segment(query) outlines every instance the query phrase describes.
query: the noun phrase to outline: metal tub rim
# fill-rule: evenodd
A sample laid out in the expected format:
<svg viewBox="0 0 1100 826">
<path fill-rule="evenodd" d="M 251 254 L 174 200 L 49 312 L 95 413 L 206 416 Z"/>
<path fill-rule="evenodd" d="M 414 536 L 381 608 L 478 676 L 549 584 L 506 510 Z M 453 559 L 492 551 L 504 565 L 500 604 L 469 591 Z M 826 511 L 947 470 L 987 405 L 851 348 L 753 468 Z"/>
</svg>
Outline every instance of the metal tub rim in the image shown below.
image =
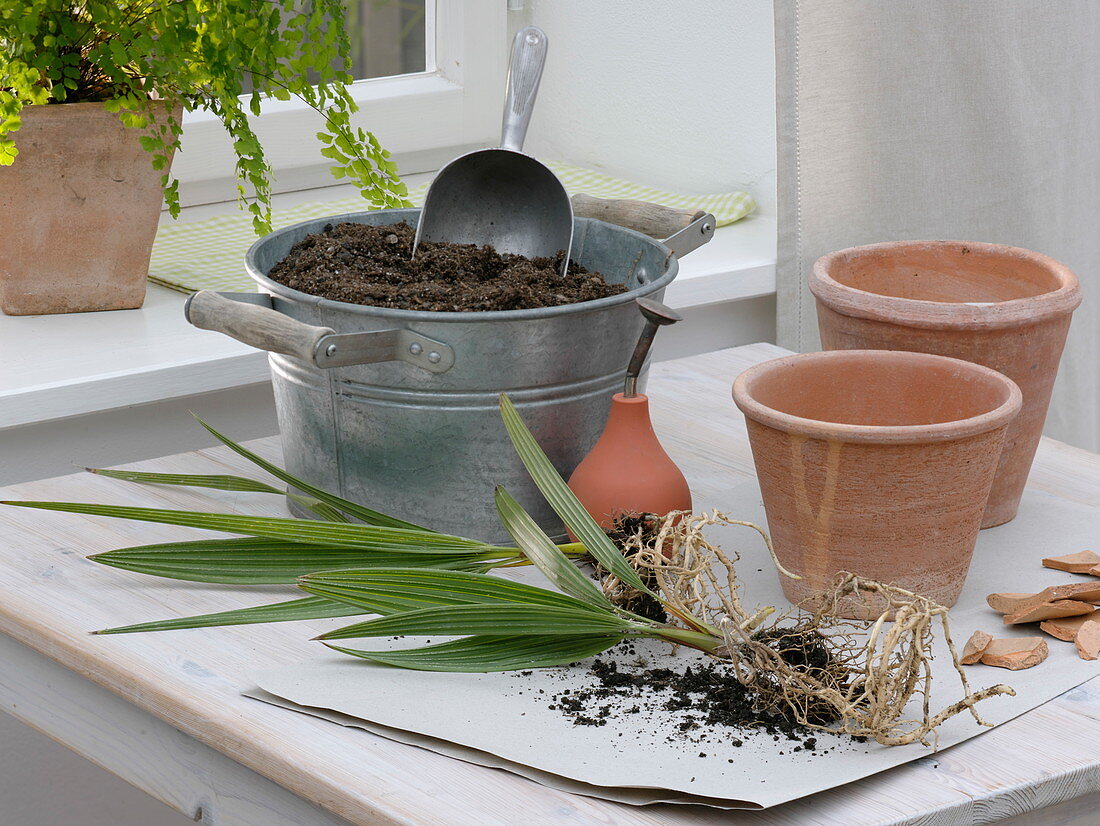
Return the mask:
<svg viewBox="0 0 1100 826">
<path fill-rule="evenodd" d="M 666 250 L 665 269 L 660 277 L 619 294 L 599 299 L 553 306 L 518 310 L 474 311 L 456 312 L 394 309 L 332 300 L 299 291 L 268 278 L 257 265 L 258 251 L 278 237 L 292 234 L 308 227 L 340 222 L 361 223 L 352 219 L 358 216 L 386 213 L 402 219 L 419 215 L 420 209 L 366 210 L 304 220 L 276 230 L 253 242 L 245 256 L 246 272 L 257 284 L 273 295 L 302 304 L 312 305 L 324 309 L 398 321 L 429 321 L 447 323 L 502 322 L 543 319 L 605 309 L 633 302 L 635 298 L 663 289 L 674 280 L 678 273 L 678 259 L 660 241 L 637 231 L 591 218 L 575 218 L 578 225 L 603 224 Z"/>
</svg>

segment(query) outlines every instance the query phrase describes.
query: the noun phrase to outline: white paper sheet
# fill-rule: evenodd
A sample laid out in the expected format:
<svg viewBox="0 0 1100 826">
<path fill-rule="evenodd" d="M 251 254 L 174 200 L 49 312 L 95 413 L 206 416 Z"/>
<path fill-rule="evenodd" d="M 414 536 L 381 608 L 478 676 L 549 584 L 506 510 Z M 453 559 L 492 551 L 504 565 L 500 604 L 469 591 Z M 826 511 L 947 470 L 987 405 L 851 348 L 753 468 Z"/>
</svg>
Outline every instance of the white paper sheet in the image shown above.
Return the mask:
<svg viewBox="0 0 1100 826">
<path fill-rule="evenodd" d="M 563 790 L 638 805 L 658 802 L 699 803 L 726 808 L 768 807 L 846 783 L 929 754 L 924 746 L 886 747 L 820 734 L 817 751 L 793 750 L 796 742 L 720 727 L 709 728 L 706 741 L 674 734 L 683 712 L 666 712 L 649 716 L 619 714 L 604 727 L 577 726 L 548 705 L 566 687 L 581 688 L 595 684 L 587 665 L 521 674 L 437 674 L 386 668 L 332 653 L 299 665 L 261 672 L 254 677 L 261 691 L 249 695 L 475 763 L 503 768 Z M 951 612 L 952 634 L 959 647 L 976 628 L 1001 636 L 1041 634 L 1035 626 L 1004 628 L 1000 616 L 985 606 L 985 596 L 992 592 L 1027 592 L 1084 578 L 1040 567 L 1042 557 L 1100 547 L 1100 510 L 1028 490 L 1016 521 L 981 533 L 967 584 L 958 605 Z M 1017 697 L 996 697 L 980 703 L 979 710 L 990 723 L 1003 723 L 1100 673 L 1100 663 L 1078 659 L 1073 645 L 1049 638 L 1050 657 L 1036 669 L 1014 672 L 979 665 L 966 668 L 973 690 L 1004 681 L 1017 691 Z M 742 552 L 738 568 L 745 605 L 786 605 L 767 552 L 746 528 L 715 528 L 711 535 L 726 549 Z M 935 711 L 959 698 L 959 683 L 941 640 L 937 640 L 932 706 Z M 721 504 L 725 512 L 764 524 L 764 516 L 755 482 L 732 488 Z M 967 713 L 951 719 L 938 729 L 940 749 L 985 732 Z M 653 666 L 670 651 L 665 645 L 646 642 L 637 646 Z M 375 648 L 409 645 L 372 640 L 351 647 Z M 679 668 L 699 655 L 682 651 L 675 664 Z"/>
</svg>

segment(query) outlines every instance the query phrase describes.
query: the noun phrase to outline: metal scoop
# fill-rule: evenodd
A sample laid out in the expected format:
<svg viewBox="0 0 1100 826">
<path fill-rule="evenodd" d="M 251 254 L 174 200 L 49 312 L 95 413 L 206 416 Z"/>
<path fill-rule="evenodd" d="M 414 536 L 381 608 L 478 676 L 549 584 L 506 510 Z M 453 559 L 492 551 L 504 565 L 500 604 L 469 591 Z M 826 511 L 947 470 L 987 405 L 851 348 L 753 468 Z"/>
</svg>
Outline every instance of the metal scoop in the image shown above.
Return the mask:
<svg viewBox="0 0 1100 826">
<path fill-rule="evenodd" d="M 547 35 L 536 26 L 519 30 L 512 44 L 500 148 L 479 150 L 460 156 L 442 168 L 428 189 L 414 241 L 413 258 L 422 240 L 493 246 L 498 252 L 551 258 L 564 249 L 563 276 L 567 265 L 573 230 L 573 210 L 565 189 L 553 172 L 540 162 L 521 152 L 545 61 L 547 46 Z"/>
</svg>

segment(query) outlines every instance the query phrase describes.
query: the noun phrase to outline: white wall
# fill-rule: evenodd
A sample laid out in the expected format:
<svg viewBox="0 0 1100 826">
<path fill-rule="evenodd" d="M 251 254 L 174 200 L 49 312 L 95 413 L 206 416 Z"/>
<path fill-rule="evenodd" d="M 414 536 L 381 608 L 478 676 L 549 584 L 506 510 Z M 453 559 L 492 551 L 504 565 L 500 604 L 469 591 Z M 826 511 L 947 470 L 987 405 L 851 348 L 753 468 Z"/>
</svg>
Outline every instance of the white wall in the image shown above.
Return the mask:
<svg viewBox="0 0 1100 826">
<path fill-rule="evenodd" d="M 773 21 L 771 0 L 598 0 L 526 0 L 524 11 L 511 13 L 512 31 L 532 23 L 548 34 L 550 51 L 525 149 L 542 158 L 568 161 L 657 186 L 703 192 L 748 188 L 767 212 L 774 212 L 775 124 Z"/>
</svg>

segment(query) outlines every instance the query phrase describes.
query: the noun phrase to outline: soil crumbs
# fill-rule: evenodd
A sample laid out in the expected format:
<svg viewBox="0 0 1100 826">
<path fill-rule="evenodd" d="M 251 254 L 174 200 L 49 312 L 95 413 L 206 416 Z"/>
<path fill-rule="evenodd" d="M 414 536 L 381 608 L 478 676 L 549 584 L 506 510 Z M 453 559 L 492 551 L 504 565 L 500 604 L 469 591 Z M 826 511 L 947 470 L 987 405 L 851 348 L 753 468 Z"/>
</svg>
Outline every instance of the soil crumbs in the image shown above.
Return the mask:
<svg viewBox="0 0 1100 826">
<path fill-rule="evenodd" d="M 269 278 L 304 293 L 338 301 L 388 308 L 425 311 L 484 311 L 530 309 L 589 301 L 623 293 L 625 286 L 608 284 L 601 275 L 571 261 L 566 278 L 559 275 L 564 250 L 554 258 L 534 258 L 498 253 L 493 247 L 422 241 L 415 259 L 411 258 L 415 230 L 405 222 L 382 226 L 348 223 L 326 225 L 322 233 L 312 234 L 295 244 L 286 257 L 270 270 Z"/>
<path fill-rule="evenodd" d="M 619 730 L 617 736 L 638 732 L 664 732 L 664 742 L 699 745 L 698 757 L 728 758 L 730 747 L 740 748 L 750 739 L 773 741 L 778 756 L 804 752 L 816 757 L 866 742 L 866 738 L 848 738 L 800 725 L 789 712 L 760 710 L 754 691 L 741 684 L 732 668 L 704 659 L 694 659 L 679 668 L 650 667 L 644 656 L 639 656 L 634 643 L 624 642 L 592 661 L 583 676 L 583 686 L 576 686 L 577 663 L 558 678 L 571 685 L 556 692 L 541 688 L 533 692 L 548 702 L 547 709 L 558 712 L 575 726 L 611 726 Z M 526 670 L 516 676 L 522 679 L 536 673 Z"/>
</svg>

